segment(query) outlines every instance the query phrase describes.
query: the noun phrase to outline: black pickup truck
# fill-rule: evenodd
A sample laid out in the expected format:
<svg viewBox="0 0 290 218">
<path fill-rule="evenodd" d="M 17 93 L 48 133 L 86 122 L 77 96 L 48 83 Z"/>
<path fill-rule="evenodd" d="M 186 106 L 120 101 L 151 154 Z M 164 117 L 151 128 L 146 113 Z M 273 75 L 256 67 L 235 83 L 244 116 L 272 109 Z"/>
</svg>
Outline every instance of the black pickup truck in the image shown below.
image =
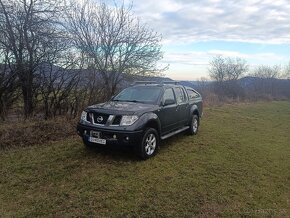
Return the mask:
<svg viewBox="0 0 290 218">
<path fill-rule="evenodd" d="M 99 144 L 103 145 L 114 144 L 131 145 L 142 159 L 147 159 L 156 154 L 160 141 L 179 133 L 185 131 L 192 135 L 197 134 L 202 114 L 202 97 L 197 91 L 191 88 L 180 85 L 176 82 L 172 83 L 136 82 L 135 84 L 125 89 L 115 96 L 108 102 L 90 106 L 82 112 L 80 121 L 77 126 L 77 132 L 82 138 L 85 145 L 91 147 Z"/>
</svg>

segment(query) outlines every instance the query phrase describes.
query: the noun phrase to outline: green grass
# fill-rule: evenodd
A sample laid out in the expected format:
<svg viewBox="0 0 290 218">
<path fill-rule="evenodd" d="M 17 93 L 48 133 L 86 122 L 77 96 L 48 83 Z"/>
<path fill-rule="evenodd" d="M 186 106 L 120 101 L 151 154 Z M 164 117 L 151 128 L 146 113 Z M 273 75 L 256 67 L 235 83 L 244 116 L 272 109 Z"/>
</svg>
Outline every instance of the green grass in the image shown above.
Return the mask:
<svg viewBox="0 0 290 218">
<path fill-rule="evenodd" d="M 187 136 L 183 134 L 172 138 L 163 143 L 157 156 L 147 161 L 139 161 L 130 150 L 85 150 L 79 137 L 69 138 L 61 142 L 4 151 L 0 154 L 0 215 L 5 216 L 29 217 L 42 216 L 60 217 L 64 216 L 123 217 L 190 217 L 197 216 L 206 217 L 219 216 L 230 217 L 234 216 L 253 217 L 287 217 L 290 213 L 290 102 L 273 102 L 266 103 L 231 105 L 207 109 L 205 111 L 199 134 L 195 136 Z"/>
</svg>

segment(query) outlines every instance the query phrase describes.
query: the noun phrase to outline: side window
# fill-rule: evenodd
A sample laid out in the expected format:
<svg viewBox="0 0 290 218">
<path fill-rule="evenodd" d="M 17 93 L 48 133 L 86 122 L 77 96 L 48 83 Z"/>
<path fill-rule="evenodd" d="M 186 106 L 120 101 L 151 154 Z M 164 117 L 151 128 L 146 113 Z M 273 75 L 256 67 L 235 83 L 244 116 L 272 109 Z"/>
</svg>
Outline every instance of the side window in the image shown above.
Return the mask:
<svg viewBox="0 0 290 218">
<path fill-rule="evenodd" d="M 165 103 L 165 100 L 173 100 L 175 103 L 175 98 L 174 93 L 172 88 L 168 88 L 170 89 L 166 89 L 164 93 L 163 100 Z"/>
<path fill-rule="evenodd" d="M 187 92 L 190 100 L 192 100 L 200 96 L 194 91 L 190 89 L 187 89 Z"/>
<path fill-rule="evenodd" d="M 175 88 L 176 97 L 177 99 L 177 103 L 182 103 L 186 102 L 186 97 L 184 91 L 180 88 Z"/>
</svg>

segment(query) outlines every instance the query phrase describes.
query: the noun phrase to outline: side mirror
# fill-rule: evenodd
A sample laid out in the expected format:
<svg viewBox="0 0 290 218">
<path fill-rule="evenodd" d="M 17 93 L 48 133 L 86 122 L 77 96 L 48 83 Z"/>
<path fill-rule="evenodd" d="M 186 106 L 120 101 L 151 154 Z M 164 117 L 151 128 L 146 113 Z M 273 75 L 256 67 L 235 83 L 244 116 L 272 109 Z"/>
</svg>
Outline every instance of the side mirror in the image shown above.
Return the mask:
<svg viewBox="0 0 290 218">
<path fill-rule="evenodd" d="M 173 99 L 166 99 L 163 105 L 164 106 L 172 105 L 175 104 L 175 100 Z"/>
</svg>

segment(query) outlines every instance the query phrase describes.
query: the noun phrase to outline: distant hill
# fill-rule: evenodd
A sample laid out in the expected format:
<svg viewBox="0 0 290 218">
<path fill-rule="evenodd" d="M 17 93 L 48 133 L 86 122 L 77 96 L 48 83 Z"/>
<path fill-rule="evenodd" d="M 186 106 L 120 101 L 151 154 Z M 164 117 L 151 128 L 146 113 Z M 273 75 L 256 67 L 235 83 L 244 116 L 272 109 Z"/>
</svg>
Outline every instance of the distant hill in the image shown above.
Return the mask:
<svg viewBox="0 0 290 218">
<path fill-rule="evenodd" d="M 58 72 L 62 72 L 62 74 L 67 74 L 68 78 L 73 74 L 80 74 L 84 78 L 83 85 L 86 85 L 85 79 L 91 78 L 93 71 L 90 69 L 81 69 L 83 70 L 75 69 L 69 69 L 67 70 L 55 65 L 52 65 L 44 63 L 37 70 L 42 73 L 49 75 L 54 74 Z M 242 88 L 248 89 L 253 88 L 256 84 L 264 82 L 273 82 L 281 84 L 281 86 L 285 86 L 290 85 L 290 79 L 263 78 L 256 77 L 250 76 L 246 76 L 238 80 L 238 82 Z M 125 74 L 121 74 L 122 79 L 120 85 L 120 89 L 128 86 L 136 81 L 154 81 L 158 82 L 167 81 L 175 81 L 170 78 L 158 76 L 156 77 L 136 76 L 132 77 Z M 199 81 L 191 80 L 193 81 L 187 80 L 178 81 L 180 84 L 186 86 L 196 89 L 201 85 L 209 85 L 214 81 Z M 97 72 L 96 77 L 97 80 L 102 80 L 101 74 Z M 4 71 L 4 65 L 0 64 L 0 71 Z"/>
<path fill-rule="evenodd" d="M 248 76 L 247 76 L 240 79 L 239 80 L 239 84 L 244 88 L 253 88 L 256 84 L 264 82 L 272 82 L 279 83 L 281 85 L 289 85 L 290 87 L 290 79 L 286 79 L 268 78 L 263 78 Z"/>
</svg>

